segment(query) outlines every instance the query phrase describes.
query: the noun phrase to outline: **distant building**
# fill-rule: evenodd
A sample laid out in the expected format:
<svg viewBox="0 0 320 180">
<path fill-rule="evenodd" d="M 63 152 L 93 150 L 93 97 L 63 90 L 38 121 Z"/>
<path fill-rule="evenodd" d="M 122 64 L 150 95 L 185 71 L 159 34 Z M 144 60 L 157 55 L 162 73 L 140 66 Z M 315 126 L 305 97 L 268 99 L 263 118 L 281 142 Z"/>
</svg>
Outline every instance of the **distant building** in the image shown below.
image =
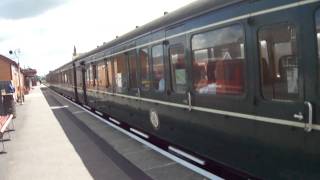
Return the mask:
<svg viewBox="0 0 320 180">
<path fill-rule="evenodd" d="M 9 58 L 2 55 L 0 55 L 0 81 L 8 81 L 12 80 L 14 85 L 16 89 L 16 93 L 14 94 L 15 98 L 20 97 L 18 93 L 20 92 L 20 88 L 22 89 L 21 90 L 22 95 L 24 95 L 24 76 L 21 70 L 21 69 L 17 63 Z M 19 82 L 19 71 L 20 73 L 20 83 Z M 22 86 L 20 87 L 19 85 L 19 83 Z"/>
<path fill-rule="evenodd" d="M 25 82 L 25 84 L 24 84 L 26 88 L 25 87 L 26 91 L 27 94 L 32 87 L 37 85 L 37 80 L 38 82 L 37 75 L 37 71 L 34 69 L 28 68 L 26 69 L 22 69 L 22 73 L 24 74 Z"/>
</svg>

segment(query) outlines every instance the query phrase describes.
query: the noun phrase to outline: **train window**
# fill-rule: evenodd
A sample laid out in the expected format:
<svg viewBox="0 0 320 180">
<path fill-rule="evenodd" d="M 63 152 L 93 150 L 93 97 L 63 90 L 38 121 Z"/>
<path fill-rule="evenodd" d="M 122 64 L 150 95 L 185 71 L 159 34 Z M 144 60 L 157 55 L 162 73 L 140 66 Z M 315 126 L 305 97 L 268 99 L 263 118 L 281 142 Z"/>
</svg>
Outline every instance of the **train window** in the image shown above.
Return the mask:
<svg viewBox="0 0 320 180">
<path fill-rule="evenodd" d="M 149 90 L 150 88 L 150 74 L 149 59 L 149 55 L 148 48 L 142 48 L 144 49 L 140 49 L 139 53 L 140 61 L 140 65 L 141 65 L 140 69 L 141 81 L 141 88 L 144 90 Z"/>
<path fill-rule="evenodd" d="M 128 80 L 127 67 L 124 54 L 120 54 L 122 55 L 117 55 L 114 60 L 114 68 L 115 76 L 116 88 L 116 92 L 123 92 L 127 90 L 128 84 Z"/>
<path fill-rule="evenodd" d="M 112 69 L 112 61 L 108 60 L 110 61 L 107 61 L 107 66 L 106 71 L 107 71 L 106 73 L 107 77 L 107 81 L 106 88 L 109 88 L 113 86 Z"/>
<path fill-rule="evenodd" d="M 129 79 L 130 88 L 133 89 L 137 88 L 137 82 L 136 67 L 137 69 L 136 65 L 137 61 L 136 63 L 136 52 L 134 51 L 132 51 L 128 53 L 129 69 L 129 75 L 130 81 Z"/>
<path fill-rule="evenodd" d="M 81 87 L 83 83 L 82 77 L 82 73 L 81 66 L 78 66 L 76 69 L 77 83 L 78 87 Z"/>
<path fill-rule="evenodd" d="M 98 78 L 97 69 L 95 64 L 93 64 L 91 65 L 92 69 L 92 84 L 94 88 L 96 86 L 96 82 Z"/>
<path fill-rule="evenodd" d="M 96 83 L 97 81 L 97 85 L 99 88 L 103 88 L 107 87 L 106 74 L 106 66 L 104 61 L 103 61 L 99 63 L 98 62 L 97 69 L 97 78 Z"/>
<path fill-rule="evenodd" d="M 91 87 L 91 83 L 92 75 L 91 76 L 92 69 L 91 65 L 87 65 L 89 66 L 86 66 L 86 75 L 85 73 L 86 81 L 86 87 L 89 88 Z"/>
<path fill-rule="evenodd" d="M 156 91 L 164 91 L 165 87 L 165 78 L 164 69 L 163 50 L 163 46 L 161 45 L 157 45 L 152 47 L 152 58 L 153 76 L 153 86 Z"/>
<path fill-rule="evenodd" d="M 265 99 L 269 99 L 290 100 L 294 100 L 299 97 L 298 84 L 298 63 L 296 53 L 297 53 L 296 42 L 296 33 L 295 29 L 292 25 L 284 24 L 279 24 L 262 28 L 258 33 L 259 38 L 260 56 L 260 62 L 262 93 Z"/>
<path fill-rule="evenodd" d="M 175 45 L 170 47 L 169 50 L 169 54 L 171 70 L 171 84 L 174 91 L 178 93 L 185 93 L 187 88 L 186 85 L 187 80 L 186 77 L 186 67 L 184 55 L 184 46 L 181 44 L 177 45 Z"/>
<path fill-rule="evenodd" d="M 215 94 L 238 95 L 242 95 L 244 92 L 244 63 L 245 59 L 244 42 L 244 33 L 242 25 L 235 25 L 194 35 L 192 38 L 193 70 L 193 86 L 196 92 L 200 94 Z"/>
</svg>

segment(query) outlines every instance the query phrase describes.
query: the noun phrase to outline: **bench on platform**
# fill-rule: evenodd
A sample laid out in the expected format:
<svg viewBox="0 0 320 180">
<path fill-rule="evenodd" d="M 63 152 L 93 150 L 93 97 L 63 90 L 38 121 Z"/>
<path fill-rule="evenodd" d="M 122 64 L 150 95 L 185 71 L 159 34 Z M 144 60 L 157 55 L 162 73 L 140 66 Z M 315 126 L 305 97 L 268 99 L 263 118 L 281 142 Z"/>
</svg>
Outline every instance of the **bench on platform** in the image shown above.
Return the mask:
<svg viewBox="0 0 320 180">
<path fill-rule="evenodd" d="M 0 151 L 2 153 L 6 152 L 5 151 L 4 140 L 5 142 L 4 135 L 5 133 L 9 133 L 11 130 L 8 128 L 10 123 L 11 123 L 13 119 L 13 115 L 11 114 L 9 115 L 0 116 L 0 141 L 1 141 L 3 146 L 2 151 Z M 9 135 L 9 141 L 10 139 L 10 133 Z"/>
</svg>

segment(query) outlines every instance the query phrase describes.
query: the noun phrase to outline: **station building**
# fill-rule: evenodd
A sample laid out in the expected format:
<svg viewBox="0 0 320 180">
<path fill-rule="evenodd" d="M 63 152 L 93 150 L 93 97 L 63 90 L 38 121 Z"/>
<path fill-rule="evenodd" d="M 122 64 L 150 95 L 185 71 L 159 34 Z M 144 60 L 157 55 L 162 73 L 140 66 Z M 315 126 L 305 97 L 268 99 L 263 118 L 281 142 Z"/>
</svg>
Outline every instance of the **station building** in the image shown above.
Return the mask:
<svg viewBox="0 0 320 180">
<path fill-rule="evenodd" d="M 17 63 L 11 59 L 5 56 L 1 55 L 0 56 L 0 81 L 12 81 L 14 86 L 16 89 L 16 91 L 14 95 L 15 98 L 20 97 L 18 93 L 20 92 L 20 87 L 21 89 L 22 97 L 24 94 L 24 88 L 25 90 L 24 83 L 25 85 L 24 81 L 25 79 L 21 69 Z M 19 81 L 19 77 L 20 79 L 20 84 Z"/>
</svg>

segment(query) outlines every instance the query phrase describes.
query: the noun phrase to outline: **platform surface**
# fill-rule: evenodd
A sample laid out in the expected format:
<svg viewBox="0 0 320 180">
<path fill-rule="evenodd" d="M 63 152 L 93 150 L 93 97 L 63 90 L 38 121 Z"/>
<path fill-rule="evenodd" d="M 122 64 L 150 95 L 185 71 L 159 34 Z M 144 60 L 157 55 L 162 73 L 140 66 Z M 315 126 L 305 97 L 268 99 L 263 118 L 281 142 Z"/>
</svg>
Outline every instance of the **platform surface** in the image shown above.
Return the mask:
<svg viewBox="0 0 320 180">
<path fill-rule="evenodd" d="M 142 144 L 110 126 L 98 120 L 97 118 L 58 95 L 46 87 L 36 87 L 26 98 L 25 104 L 21 105 L 17 105 L 17 117 L 14 121 L 16 130 L 11 133 L 11 141 L 5 142 L 7 154 L 0 154 L 0 180 L 8 180 L 33 179 L 37 180 L 50 179 L 99 179 L 122 180 L 137 179 L 142 180 L 146 179 L 165 180 L 205 180 L 206 178 L 189 169 L 184 167 Z"/>
</svg>

